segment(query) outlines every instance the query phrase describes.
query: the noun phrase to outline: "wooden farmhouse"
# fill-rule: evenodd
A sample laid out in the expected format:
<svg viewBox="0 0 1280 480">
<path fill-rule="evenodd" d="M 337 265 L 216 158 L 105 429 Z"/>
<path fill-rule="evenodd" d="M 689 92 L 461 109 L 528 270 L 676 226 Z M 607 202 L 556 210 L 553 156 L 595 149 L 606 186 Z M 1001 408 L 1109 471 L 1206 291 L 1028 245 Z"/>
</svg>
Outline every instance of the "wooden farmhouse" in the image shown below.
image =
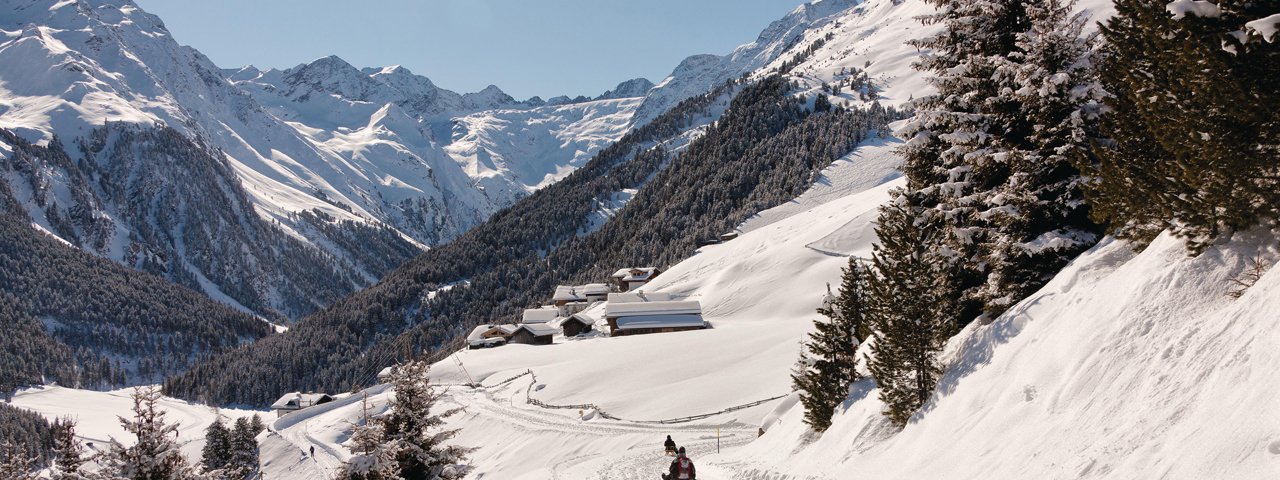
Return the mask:
<svg viewBox="0 0 1280 480">
<path fill-rule="evenodd" d="M 611 294 L 605 310 L 605 317 L 613 336 L 674 332 L 707 328 L 701 314 L 701 307 L 699 301 L 673 301 L 669 295 L 640 293 L 619 293 Z"/>
<path fill-rule="evenodd" d="M 292 412 L 313 406 L 331 402 L 335 399 L 328 394 L 320 393 L 308 393 L 292 392 L 285 395 L 271 405 L 271 409 L 277 413 L 277 418 Z"/>
<path fill-rule="evenodd" d="M 508 342 L 518 327 L 512 324 L 500 325 L 489 324 L 476 327 L 467 337 L 468 348 L 472 349 L 485 348 L 504 345 Z"/>
<path fill-rule="evenodd" d="M 561 320 L 559 324 L 565 337 L 572 337 L 593 331 L 596 321 L 597 320 L 584 312 L 578 312 L 567 318 Z"/>
<path fill-rule="evenodd" d="M 611 276 L 614 290 L 618 292 L 625 292 L 634 290 L 646 284 L 661 273 L 661 269 L 654 267 L 638 267 L 620 269 Z"/>
<path fill-rule="evenodd" d="M 549 345 L 553 343 L 553 338 L 558 329 L 545 323 L 527 323 L 519 325 L 508 342 L 514 344 Z"/>
<path fill-rule="evenodd" d="M 600 283 L 573 286 L 567 286 L 563 285 L 557 286 L 552 299 L 554 305 L 559 311 L 560 316 L 569 316 L 583 310 L 593 303 L 606 300 L 611 288 L 607 284 Z"/>
</svg>

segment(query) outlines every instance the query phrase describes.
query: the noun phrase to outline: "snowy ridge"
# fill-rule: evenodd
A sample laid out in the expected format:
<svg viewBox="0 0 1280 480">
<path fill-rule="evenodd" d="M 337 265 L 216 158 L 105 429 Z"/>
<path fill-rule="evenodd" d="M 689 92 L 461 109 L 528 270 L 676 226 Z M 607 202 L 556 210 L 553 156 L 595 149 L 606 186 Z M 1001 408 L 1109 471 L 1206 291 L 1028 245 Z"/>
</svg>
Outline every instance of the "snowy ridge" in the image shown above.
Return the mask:
<svg viewBox="0 0 1280 480">
<path fill-rule="evenodd" d="M 789 51 L 801 43 L 798 39 L 804 38 L 809 32 L 835 20 L 839 13 L 857 4 L 857 0 L 821 0 L 801 5 L 783 18 L 771 23 L 754 42 L 740 46 L 731 53 L 724 56 L 706 54 L 690 56 L 680 63 L 673 72 L 650 91 L 643 104 L 639 106 L 635 114 L 634 123 L 638 125 L 648 122 L 684 99 L 706 92 L 716 85 L 755 71 L 776 61 Z"/>
</svg>

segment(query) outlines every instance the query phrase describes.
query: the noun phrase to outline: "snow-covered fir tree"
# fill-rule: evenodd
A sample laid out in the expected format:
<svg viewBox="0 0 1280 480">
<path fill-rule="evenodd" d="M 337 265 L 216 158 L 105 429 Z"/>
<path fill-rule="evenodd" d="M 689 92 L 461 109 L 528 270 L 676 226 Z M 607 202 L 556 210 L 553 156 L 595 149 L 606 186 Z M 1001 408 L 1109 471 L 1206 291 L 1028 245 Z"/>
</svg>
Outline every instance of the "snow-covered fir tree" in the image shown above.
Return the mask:
<svg viewBox="0 0 1280 480">
<path fill-rule="evenodd" d="M 241 417 L 234 422 L 234 426 L 230 431 L 229 438 L 230 454 L 229 463 L 227 467 L 229 478 L 239 479 L 255 477 L 259 469 L 259 452 L 256 437 L 260 430 L 255 429 L 252 422 L 249 418 Z"/>
<path fill-rule="evenodd" d="M 67 480 L 77 480 L 85 477 L 79 472 L 80 468 L 86 461 L 84 457 L 84 447 L 81 441 L 76 437 L 74 419 L 67 417 L 55 421 L 51 426 L 54 460 L 51 475 L 54 479 Z"/>
<path fill-rule="evenodd" d="M 793 387 L 800 391 L 800 401 L 805 409 L 805 423 L 819 433 L 829 428 L 836 407 L 847 398 L 850 386 L 858 379 L 856 352 L 868 328 L 863 317 L 867 307 L 867 270 L 858 258 L 852 256 L 848 266 L 844 270 L 839 294 L 827 293 L 822 306 L 816 311 L 826 319 L 815 321 L 815 331 L 810 333 L 796 371 L 792 375 Z"/>
<path fill-rule="evenodd" d="M 1008 0 L 930 0 L 938 12 L 924 18 L 925 23 L 942 23 L 945 28 L 934 36 L 914 42 L 916 46 L 933 51 L 916 64 L 916 69 L 932 73 L 929 81 L 938 91 L 915 102 L 916 114 L 898 134 L 908 141 L 898 150 L 904 157 L 903 169 L 908 181 L 907 189 L 916 193 L 923 217 L 936 217 L 945 223 L 944 235 L 938 235 L 926 254 L 935 257 L 930 261 L 950 264 L 942 270 L 956 276 L 951 280 L 960 287 L 960 310 L 954 313 L 959 322 L 966 322 L 984 312 L 984 306 L 977 289 L 985 282 L 984 244 L 990 240 L 992 227 L 985 216 L 995 194 L 994 188 L 1007 182 L 1010 174 L 1008 146 L 1002 139 L 1011 126 L 1002 121 L 1019 115 L 1016 102 L 1001 97 L 998 73 L 1016 47 L 1017 33 L 1027 30 L 1029 24 L 1023 2 Z"/>
<path fill-rule="evenodd" d="M 1037 290 L 1072 259 L 1097 242 L 1101 228 L 1089 219 L 1087 205 L 1083 199 L 1082 179 L 1076 163 L 1089 161 L 1089 142 L 1097 137 L 1096 129 L 1102 95 L 1089 60 L 1097 36 L 1081 34 L 1087 17 L 1072 13 L 1073 3 L 1060 0 L 1040 0 L 1024 3 L 1029 29 L 1017 35 L 1016 48 L 997 70 L 998 104 L 1017 107 L 998 114 L 1011 116 L 996 119 L 1001 128 L 994 135 L 1000 139 L 991 156 L 1008 170 L 1002 182 L 991 189 L 980 216 L 986 225 L 986 238 L 980 245 L 979 263 L 985 265 L 986 279 L 978 291 L 986 315 L 993 318 Z"/>
<path fill-rule="evenodd" d="M 429 364 L 424 360 L 412 360 L 393 368 L 390 381 L 395 392 L 387 413 L 375 418 L 368 418 L 367 407 L 363 426 L 356 429 L 362 441 L 353 441 L 353 453 L 359 453 L 344 469 L 339 478 L 365 480 L 392 478 L 403 478 L 409 480 L 449 480 L 463 478 L 472 468 L 464 463 L 471 449 L 445 443 L 457 435 L 458 430 L 443 429 L 444 419 L 459 412 L 458 408 L 436 413 L 432 411 L 442 395 L 429 384 Z M 388 476 L 387 459 L 394 461 L 396 476 Z"/>
<path fill-rule="evenodd" d="M 1103 133 L 1110 139 L 1097 149 L 1099 160 L 1086 170 L 1095 179 L 1088 192 L 1095 214 L 1118 237 L 1147 241 L 1166 228 L 1184 239 L 1195 252 L 1223 236 L 1263 223 L 1273 222 L 1280 214 L 1280 118 L 1274 109 L 1280 100 L 1280 43 L 1263 39 L 1280 24 L 1280 3 L 1234 0 L 1153 2 L 1137 0 L 1116 0 L 1116 14 L 1101 27 L 1106 40 L 1100 69 L 1110 111 L 1103 118 Z"/>
<path fill-rule="evenodd" d="M 881 207 L 876 230 L 880 242 L 874 246 L 873 261 L 875 271 L 868 281 L 868 314 L 874 338 L 866 361 L 868 369 L 877 382 L 880 400 L 886 405 L 884 413 L 895 424 L 901 426 L 929 399 L 943 370 L 937 358 L 947 339 L 955 330 L 953 311 L 957 288 L 948 282 L 947 264 L 932 263 L 928 249 L 942 233 L 941 221 L 919 221 L 921 207 L 917 204 L 916 193 L 899 189 L 893 193 L 893 201 Z"/>
<path fill-rule="evenodd" d="M 202 450 L 202 467 L 205 474 L 213 475 L 230 464 L 231 454 L 230 431 L 219 417 L 209 425 L 205 432 L 206 443 Z"/>
<path fill-rule="evenodd" d="M 132 446 L 126 447 L 114 438 L 111 442 L 109 448 L 102 458 L 103 474 L 111 478 L 135 480 L 183 480 L 197 478 L 194 468 L 188 464 L 176 442 L 177 424 L 167 424 L 164 419 L 165 414 L 157 405 L 161 393 L 157 387 L 137 387 L 131 395 L 133 402 L 133 419 L 120 418 L 120 422 L 125 431 L 133 435 L 137 440 Z"/>
<path fill-rule="evenodd" d="M 40 478 L 37 469 L 36 457 L 29 454 L 24 447 L 8 443 L 0 444 L 0 478 L 16 480 L 34 480 Z"/>
<path fill-rule="evenodd" d="M 371 416 L 367 395 L 362 398 L 362 414 L 359 422 L 355 427 L 348 445 L 353 455 L 336 477 L 340 480 L 391 480 L 402 479 L 399 465 L 396 459 L 396 450 L 384 442 L 384 431 L 381 423 Z"/>
</svg>

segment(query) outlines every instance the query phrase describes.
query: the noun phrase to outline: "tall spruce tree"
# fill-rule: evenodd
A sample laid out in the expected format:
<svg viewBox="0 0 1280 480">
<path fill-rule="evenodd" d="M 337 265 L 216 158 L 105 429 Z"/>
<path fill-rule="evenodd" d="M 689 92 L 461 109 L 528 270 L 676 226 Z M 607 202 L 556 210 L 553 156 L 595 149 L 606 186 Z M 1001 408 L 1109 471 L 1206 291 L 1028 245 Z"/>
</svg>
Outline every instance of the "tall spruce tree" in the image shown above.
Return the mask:
<svg viewBox="0 0 1280 480">
<path fill-rule="evenodd" d="M 895 425 L 902 426 L 930 397 L 942 372 L 937 356 L 955 329 L 954 312 L 957 289 L 946 269 L 953 266 L 946 263 L 933 263 L 928 246 L 936 244 L 936 237 L 943 234 L 941 221 L 919 221 L 921 208 L 917 203 L 916 194 L 905 190 L 894 191 L 891 202 L 882 206 L 876 230 L 880 242 L 874 246 L 873 260 L 875 271 L 868 281 L 868 312 L 874 338 L 866 361 L 868 369 L 877 382 L 880 398 L 885 405 L 884 413 Z"/>
<path fill-rule="evenodd" d="M 70 416 L 53 422 L 51 430 L 53 442 L 54 463 L 53 477 L 70 480 L 80 477 L 79 468 L 85 463 L 84 454 L 84 447 L 81 441 L 75 436 L 75 422 Z"/>
<path fill-rule="evenodd" d="M 466 456 L 472 449 L 445 443 L 457 435 L 458 430 L 443 429 L 444 419 L 462 410 L 452 409 L 441 412 L 432 412 L 442 394 L 430 385 L 428 376 L 430 365 L 424 360 L 412 360 L 395 367 L 392 371 L 390 382 L 395 392 L 387 413 L 377 418 L 366 418 L 364 427 L 358 427 L 356 433 L 362 438 L 352 450 L 360 454 L 345 467 L 340 477 L 356 480 L 366 480 L 403 478 L 409 480 L 450 480 L 463 478 L 472 468 L 465 463 Z M 394 462 L 396 476 L 390 476 L 387 464 L 388 459 Z"/>
<path fill-rule="evenodd" d="M 384 442 L 384 431 L 381 423 L 371 416 L 367 395 L 362 398 L 362 413 L 359 424 L 355 425 L 349 445 L 349 448 L 354 455 L 344 466 L 336 477 L 341 480 L 401 480 L 399 464 L 396 460 L 396 451 Z"/>
<path fill-rule="evenodd" d="M 103 456 L 103 473 L 109 477 L 133 480 L 184 480 L 196 478 L 193 468 L 188 464 L 175 440 L 178 428 L 177 424 L 167 424 L 164 419 L 165 413 L 157 406 L 161 393 L 157 387 L 137 387 L 131 395 L 133 402 L 133 419 L 119 418 L 125 431 L 135 436 L 136 442 L 130 447 L 123 446 L 119 441 L 112 439 L 109 449 Z"/>
<path fill-rule="evenodd" d="M 1004 182 L 992 188 L 981 215 L 987 226 L 987 237 L 980 247 L 980 260 L 986 267 L 986 280 L 978 292 L 986 315 L 991 319 L 1040 288 L 1070 260 L 1096 243 L 1102 229 L 1090 220 L 1082 189 L 1082 177 L 1075 164 L 1090 157 L 1089 142 L 1097 137 L 1097 120 L 1101 107 L 1102 94 L 1089 61 L 1097 36 L 1082 33 L 1088 17 L 1073 13 L 1073 2 L 1058 0 L 1036 0 L 1023 4 L 1030 23 L 1029 29 L 1017 35 L 1015 51 L 1005 58 L 994 79 L 999 87 L 999 104 L 1017 107 L 1001 114 L 997 123 L 1008 127 L 999 132 L 999 154 L 1009 173 Z"/>
<path fill-rule="evenodd" d="M 1110 109 L 1103 117 L 1103 134 L 1110 139 L 1099 144 L 1097 161 L 1082 166 L 1094 180 L 1087 192 L 1096 218 L 1108 224 L 1112 234 L 1144 243 L 1166 228 L 1184 239 L 1192 251 L 1199 251 L 1222 236 L 1263 223 L 1274 222 L 1280 212 L 1280 121 L 1275 108 L 1280 100 L 1280 44 L 1266 41 L 1251 25 L 1280 11 L 1280 3 L 1272 1 L 1220 0 L 1215 3 L 1199 2 L 1200 12 L 1182 8 L 1193 2 L 1153 2 L 1141 0 L 1116 0 L 1116 13 L 1101 29 L 1106 40 L 1100 70 Z"/>
<path fill-rule="evenodd" d="M 809 334 L 799 365 L 792 375 L 793 387 L 800 391 L 800 401 L 805 409 L 805 423 L 819 433 L 830 427 L 835 408 L 847 398 L 850 386 L 858 379 L 856 352 L 868 329 L 864 317 L 867 301 L 867 269 L 856 257 L 852 257 L 843 272 L 841 287 L 837 295 L 827 294 L 818 311 L 826 320 L 815 320 L 815 331 Z"/>
<path fill-rule="evenodd" d="M 206 474 L 213 475 L 227 467 L 231 462 L 231 433 L 220 418 L 210 424 L 205 433 L 206 443 L 202 450 L 202 466 Z"/>
<path fill-rule="evenodd" d="M 937 235 L 927 252 L 932 262 L 949 264 L 944 270 L 954 275 L 953 283 L 959 287 L 955 317 L 964 323 L 985 312 L 980 288 L 986 281 L 985 244 L 991 240 L 993 226 L 985 216 L 997 187 L 1007 182 L 1011 174 L 1006 137 L 1029 136 L 1026 126 L 1006 121 L 1019 116 L 1017 103 L 1001 96 L 999 74 L 1010 54 L 1017 50 L 1017 35 L 1029 26 L 1023 2 L 1011 0 L 930 0 L 938 12 L 923 18 L 924 23 L 941 23 L 945 28 L 935 35 L 912 43 L 932 51 L 914 66 L 919 70 L 931 73 L 929 81 L 938 92 L 915 101 L 916 115 L 898 134 L 907 141 L 901 149 L 908 186 L 922 208 L 916 221 L 942 221 L 945 225 L 944 235 Z"/>
<path fill-rule="evenodd" d="M 260 432 L 254 428 L 250 419 L 245 417 L 241 417 L 236 419 L 228 437 L 230 458 L 227 468 L 228 478 L 241 479 L 254 477 L 259 469 L 259 451 L 255 436 Z"/>
</svg>

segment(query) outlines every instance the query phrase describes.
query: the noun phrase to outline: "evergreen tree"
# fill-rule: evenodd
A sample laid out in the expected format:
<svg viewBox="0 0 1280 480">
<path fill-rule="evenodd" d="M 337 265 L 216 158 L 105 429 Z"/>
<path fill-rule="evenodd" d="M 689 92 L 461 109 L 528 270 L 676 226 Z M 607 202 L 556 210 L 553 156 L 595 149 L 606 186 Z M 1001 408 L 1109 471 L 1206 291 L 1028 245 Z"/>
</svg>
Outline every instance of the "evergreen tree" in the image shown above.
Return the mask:
<svg viewBox="0 0 1280 480">
<path fill-rule="evenodd" d="M 1142 242 L 1167 229 L 1184 239 L 1194 252 L 1225 235 L 1266 222 L 1273 222 L 1280 214 L 1280 118 L 1274 109 L 1280 100 L 1280 44 L 1260 40 L 1248 23 L 1280 12 L 1280 3 L 1227 0 L 1207 4 L 1202 12 L 1182 11 L 1178 5 L 1138 0 L 1116 0 L 1116 13 L 1101 29 L 1106 41 L 1102 56 L 1100 79 L 1108 93 L 1109 112 L 1103 116 L 1103 134 L 1110 140 L 1099 143 L 1097 161 L 1083 165 L 1086 172 L 1095 179 L 1087 191 L 1096 218 L 1107 223 L 1112 234 Z"/>
<path fill-rule="evenodd" d="M 847 398 L 850 386 L 858 380 L 856 351 L 864 337 L 862 332 L 867 329 L 863 317 L 866 306 L 867 273 L 865 267 L 855 258 L 851 256 L 849 265 L 844 271 L 841 288 L 838 295 L 827 294 L 821 307 L 816 312 L 826 317 L 826 321 L 815 321 L 815 331 L 809 334 L 801 360 L 792 376 L 794 388 L 800 391 L 800 400 L 805 409 L 805 423 L 819 433 L 829 428 L 836 407 Z"/>
<path fill-rule="evenodd" d="M 411 480 L 449 480 L 463 478 L 472 468 L 463 463 L 471 449 L 444 444 L 457 434 L 457 430 L 440 429 L 446 417 L 459 413 L 459 408 L 433 414 L 432 409 L 442 395 L 430 386 L 428 373 L 430 366 L 425 360 L 412 360 L 393 368 L 390 381 L 396 394 L 387 413 L 377 418 L 370 418 L 366 399 L 363 425 L 358 427 L 353 435 L 352 452 L 358 454 L 344 468 L 339 478 L 358 480 L 406 479 Z"/>
<path fill-rule="evenodd" d="M 75 421 L 68 417 L 56 421 L 52 426 L 54 465 L 55 476 L 62 478 L 73 478 L 85 461 L 83 457 L 85 447 L 75 435 Z"/>
<path fill-rule="evenodd" d="M 134 480 L 183 480 L 196 478 L 192 468 L 184 458 L 175 440 L 178 430 L 177 424 L 166 424 L 164 420 L 165 413 L 159 409 L 157 403 L 161 395 L 159 389 L 152 387 L 137 387 L 132 394 L 134 419 L 120 418 L 121 424 L 126 431 L 136 437 L 135 444 L 127 448 L 113 438 L 103 458 L 103 473 L 110 477 Z"/>
<path fill-rule="evenodd" d="M 979 259 L 986 267 L 986 280 L 978 291 L 986 316 L 994 318 L 1041 287 L 1069 261 L 1098 241 L 1101 228 L 1089 219 L 1076 162 L 1089 157 L 1088 142 L 1097 137 L 1096 126 L 1102 95 L 1089 61 L 1096 36 L 1081 34 L 1087 17 L 1072 13 L 1073 3 L 1060 0 L 1039 0 L 1025 3 L 1030 29 L 1017 35 L 1016 48 L 997 71 L 1000 104 L 1017 105 L 1012 117 L 998 118 L 998 124 L 1009 126 L 998 133 L 1008 175 L 1004 182 L 994 187 L 981 215 L 988 227 L 987 240 L 981 245 Z"/>
<path fill-rule="evenodd" d="M 35 480 L 40 478 L 36 469 L 36 458 L 27 453 L 25 449 L 20 446 L 5 443 L 0 445 L 0 478 L 16 480 Z"/>
<path fill-rule="evenodd" d="M 259 432 L 255 430 L 249 418 L 241 417 L 236 420 L 229 434 L 230 457 L 227 469 L 231 478 L 239 479 L 252 477 L 259 469 L 259 451 L 256 436 Z"/>
<path fill-rule="evenodd" d="M 1007 121 L 1020 116 L 1017 103 L 1002 97 L 999 71 L 1005 66 L 1005 59 L 1016 50 L 1016 36 L 1029 26 L 1023 2 L 1010 0 L 930 0 L 937 8 L 937 13 L 923 18 L 926 23 L 941 23 L 946 27 L 936 35 L 912 43 L 934 51 L 917 62 L 916 69 L 932 73 L 929 81 L 938 92 L 915 101 L 916 115 L 898 134 L 908 140 L 898 151 L 904 156 L 903 169 L 914 197 L 921 207 L 917 221 L 941 220 L 945 225 L 945 234 L 934 236 L 926 254 L 933 257 L 930 262 L 948 265 L 943 269 L 953 273 L 959 296 L 953 299 L 960 309 L 955 316 L 964 323 L 983 313 L 985 307 L 978 289 L 986 282 L 985 245 L 991 240 L 993 227 L 985 215 L 995 196 L 994 188 L 1007 182 L 1011 174 L 1008 138 L 1029 136 L 1026 126 Z"/>
<path fill-rule="evenodd" d="M 881 242 L 874 246 L 873 258 L 875 273 L 868 281 L 868 311 L 874 338 L 867 360 L 868 369 L 877 382 L 880 398 L 886 406 L 885 414 L 894 424 L 902 426 L 931 396 L 943 369 L 937 359 L 947 339 L 955 330 L 954 310 L 957 291 L 947 264 L 931 263 L 928 247 L 936 242 L 936 237 L 943 234 L 940 220 L 918 222 L 920 209 L 912 192 L 900 190 L 893 192 L 893 201 L 882 206 L 876 231 Z"/>
<path fill-rule="evenodd" d="M 359 424 L 355 426 L 350 442 L 349 448 L 354 455 L 344 466 L 337 478 L 348 480 L 398 480 L 403 478 L 400 474 L 400 468 L 396 458 L 396 451 L 384 442 L 384 431 L 381 423 L 370 416 L 367 394 L 362 399 L 362 415 Z"/>
<path fill-rule="evenodd" d="M 219 417 L 205 431 L 206 443 L 202 450 L 202 463 L 204 471 L 208 473 L 220 471 L 228 466 L 231 462 L 231 433 Z"/>
</svg>

